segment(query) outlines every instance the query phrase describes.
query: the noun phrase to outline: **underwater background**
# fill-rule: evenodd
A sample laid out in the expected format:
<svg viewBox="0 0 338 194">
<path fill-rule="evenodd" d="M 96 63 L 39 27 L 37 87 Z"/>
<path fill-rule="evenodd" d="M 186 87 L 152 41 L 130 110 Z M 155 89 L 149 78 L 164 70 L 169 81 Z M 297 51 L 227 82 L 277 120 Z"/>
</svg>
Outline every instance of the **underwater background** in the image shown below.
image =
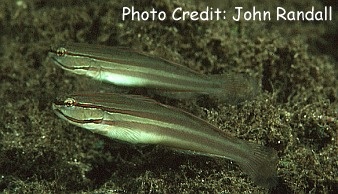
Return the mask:
<svg viewBox="0 0 338 194">
<path fill-rule="evenodd" d="M 338 89 L 337 85 L 338 71 L 338 56 L 337 47 L 338 37 L 337 6 L 333 0 L 310 0 L 301 2 L 259 1 L 183 1 L 155 0 L 137 1 L 61 0 L 57 1 L 37 0 L 1 0 L 0 9 L 0 192 L 7 193 L 285 193 L 334 193 L 338 191 L 338 135 Z M 112 86 L 68 73 L 50 62 L 47 56 L 50 46 L 67 42 L 79 42 L 103 45 L 127 47 L 176 62 L 204 74 L 218 74 L 231 72 L 247 74 L 259 80 L 262 93 L 254 100 L 235 105 L 230 105 L 206 98 L 190 100 L 175 100 L 168 97 L 150 96 L 160 102 L 183 109 L 207 121 L 233 136 L 274 148 L 278 153 L 278 185 L 270 190 L 254 185 L 248 176 L 239 169 L 237 165 L 229 161 L 177 152 L 155 145 L 133 145 L 109 139 L 69 124 L 56 116 L 51 107 L 52 102 L 60 95 L 73 93 L 77 91 L 111 91 Z M 332 6 L 332 21 L 234 21 L 230 19 L 206 21 L 175 21 L 170 19 L 150 21 L 133 21 L 129 18 L 123 21 L 121 16 L 123 6 L 132 6 L 141 11 L 154 9 L 164 11 L 169 15 L 177 6 L 187 10 L 205 10 L 207 6 L 227 10 L 230 16 L 236 6 L 241 6 L 246 9 L 270 10 L 274 16 L 277 5 L 289 10 L 311 10 L 312 5 L 317 10 L 323 10 L 325 6 Z"/>
</svg>

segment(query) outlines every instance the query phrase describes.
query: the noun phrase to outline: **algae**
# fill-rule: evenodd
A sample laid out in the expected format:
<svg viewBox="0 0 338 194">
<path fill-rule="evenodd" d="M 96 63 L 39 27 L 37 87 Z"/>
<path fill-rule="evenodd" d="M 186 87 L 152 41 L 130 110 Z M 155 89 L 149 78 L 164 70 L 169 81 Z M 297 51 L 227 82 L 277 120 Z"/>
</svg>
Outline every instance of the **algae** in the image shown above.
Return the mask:
<svg viewBox="0 0 338 194">
<path fill-rule="evenodd" d="M 337 135 L 338 96 L 337 81 L 337 45 L 331 41 L 337 40 L 337 7 L 333 7 L 334 13 L 332 22 L 276 22 L 192 21 L 122 21 L 120 15 L 123 5 L 129 5 L 132 1 L 22 1 L 3 0 L 0 6 L 0 78 L 0 97 L 2 104 L 0 112 L 0 192 L 9 193 L 166 193 L 237 193 L 241 192 L 264 193 L 332 193 L 338 190 Z M 193 101 L 179 101 L 155 96 L 156 100 L 184 109 L 204 119 L 236 137 L 263 144 L 276 149 L 280 158 L 278 169 L 279 182 L 277 187 L 270 191 L 256 186 L 231 162 L 212 158 L 187 155 L 154 146 L 137 146 L 111 140 L 68 124 L 55 116 L 51 108 L 51 103 L 57 96 L 83 90 L 96 89 L 96 85 L 89 80 L 64 72 L 46 59 L 49 46 L 62 41 L 84 42 L 114 46 L 126 46 L 174 61 L 206 74 L 216 74 L 230 71 L 248 74 L 260 80 L 263 94 L 256 99 L 236 106 L 210 101 L 204 98 Z M 254 2 L 238 1 L 224 5 L 215 0 L 212 5 L 229 9 L 237 5 L 249 7 L 255 6 L 272 10 L 276 6 L 298 9 L 305 9 L 312 5 L 319 9 L 326 5 L 333 5 L 333 1 L 312 1 L 290 3 L 281 5 L 279 1 Z M 153 7 L 171 13 L 175 7 L 181 6 L 185 9 L 200 10 L 205 9 L 205 2 L 196 4 L 191 1 L 146 0 L 134 4 L 141 10 L 148 10 Z"/>
</svg>

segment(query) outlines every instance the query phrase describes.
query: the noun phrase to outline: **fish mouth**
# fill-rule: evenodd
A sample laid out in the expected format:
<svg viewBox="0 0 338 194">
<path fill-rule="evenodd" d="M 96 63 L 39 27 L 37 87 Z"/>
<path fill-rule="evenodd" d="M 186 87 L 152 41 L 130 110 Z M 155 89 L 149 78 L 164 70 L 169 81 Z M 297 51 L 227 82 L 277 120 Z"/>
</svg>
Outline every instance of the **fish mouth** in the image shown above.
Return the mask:
<svg viewBox="0 0 338 194">
<path fill-rule="evenodd" d="M 48 55 L 49 59 L 55 63 L 55 64 L 59 66 L 63 69 L 68 70 L 74 70 L 79 68 L 64 65 L 64 64 L 60 62 L 59 57 L 55 51 L 49 51 Z"/>
</svg>

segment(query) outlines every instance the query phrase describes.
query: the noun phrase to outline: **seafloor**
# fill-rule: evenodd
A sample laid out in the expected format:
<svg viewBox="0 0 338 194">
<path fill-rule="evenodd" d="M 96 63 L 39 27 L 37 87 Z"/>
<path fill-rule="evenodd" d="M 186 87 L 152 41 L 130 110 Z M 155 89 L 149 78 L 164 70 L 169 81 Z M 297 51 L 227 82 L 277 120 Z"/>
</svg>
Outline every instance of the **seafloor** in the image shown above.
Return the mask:
<svg viewBox="0 0 338 194">
<path fill-rule="evenodd" d="M 237 1 L 233 4 L 229 1 L 172 1 L 160 0 L 134 1 L 64 0 L 55 1 L 39 0 L 1 0 L 0 7 L 0 103 L 0 192 L 11 193 L 204 193 L 338 193 L 338 140 L 337 136 L 338 122 L 337 61 L 338 57 L 337 46 L 338 39 L 337 8 L 335 0 L 313 0 L 283 4 L 279 0 L 267 1 Z M 177 152 L 162 147 L 146 145 L 138 146 L 112 140 L 72 125 L 56 117 L 50 105 L 57 96 L 87 90 L 98 92 L 111 87 L 64 71 L 46 59 L 49 46 L 63 42 L 80 42 L 114 46 L 129 47 L 182 64 L 205 74 L 217 74 L 225 72 L 245 73 L 258 79 L 263 93 L 254 100 L 235 105 L 229 105 L 205 98 L 193 100 L 173 100 L 167 97 L 153 96 L 156 100 L 181 108 L 215 125 L 234 136 L 271 147 L 278 151 L 278 185 L 270 190 L 255 186 L 245 173 L 240 170 L 236 164 L 223 160 Z M 235 22 L 230 19 L 218 21 L 174 21 L 169 19 L 162 21 L 134 21 L 121 19 L 122 7 L 132 5 L 139 10 L 161 9 L 169 14 L 178 6 L 186 10 L 204 10 L 207 5 L 230 11 L 238 6 L 274 11 L 278 5 L 290 10 L 311 10 L 312 5 L 318 10 L 333 4 L 333 21 L 245 21 Z"/>
</svg>

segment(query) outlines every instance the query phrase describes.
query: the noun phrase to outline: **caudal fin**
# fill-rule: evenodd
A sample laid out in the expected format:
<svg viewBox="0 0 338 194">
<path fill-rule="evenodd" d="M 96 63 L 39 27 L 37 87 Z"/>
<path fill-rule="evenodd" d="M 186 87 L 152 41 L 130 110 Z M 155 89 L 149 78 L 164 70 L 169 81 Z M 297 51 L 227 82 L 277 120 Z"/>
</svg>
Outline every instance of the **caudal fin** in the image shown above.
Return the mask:
<svg viewBox="0 0 338 194">
<path fill-rule="evenodd" d="M 261 91 L 259 87 L 258 81 L 255 79 L 246 75 L 233 73 L 224 73 L 226 74 L 218 75 L 213 75 L 214 82 L 219 84 L 219 85 L 218 89 L 213 92 L 215 93 L 211 94 L 211 96 L 213 95 L 222 101 L 231 104 L 237 104 L 244 101 L 254 99 Z"/>
<path fill-rule="evenodd" d="M 267 188 L 271 188 L 277 185 L 277 164 L 278 158 L 277 153 L 274 149 L 266 147 L 256 144 L 249 143 L 248 146 L 250 151 L 247 153 L 249 153 L 245 160 L 237 161 L 243 171 L 249 175 L 255 184 Z"/>
</svg>

